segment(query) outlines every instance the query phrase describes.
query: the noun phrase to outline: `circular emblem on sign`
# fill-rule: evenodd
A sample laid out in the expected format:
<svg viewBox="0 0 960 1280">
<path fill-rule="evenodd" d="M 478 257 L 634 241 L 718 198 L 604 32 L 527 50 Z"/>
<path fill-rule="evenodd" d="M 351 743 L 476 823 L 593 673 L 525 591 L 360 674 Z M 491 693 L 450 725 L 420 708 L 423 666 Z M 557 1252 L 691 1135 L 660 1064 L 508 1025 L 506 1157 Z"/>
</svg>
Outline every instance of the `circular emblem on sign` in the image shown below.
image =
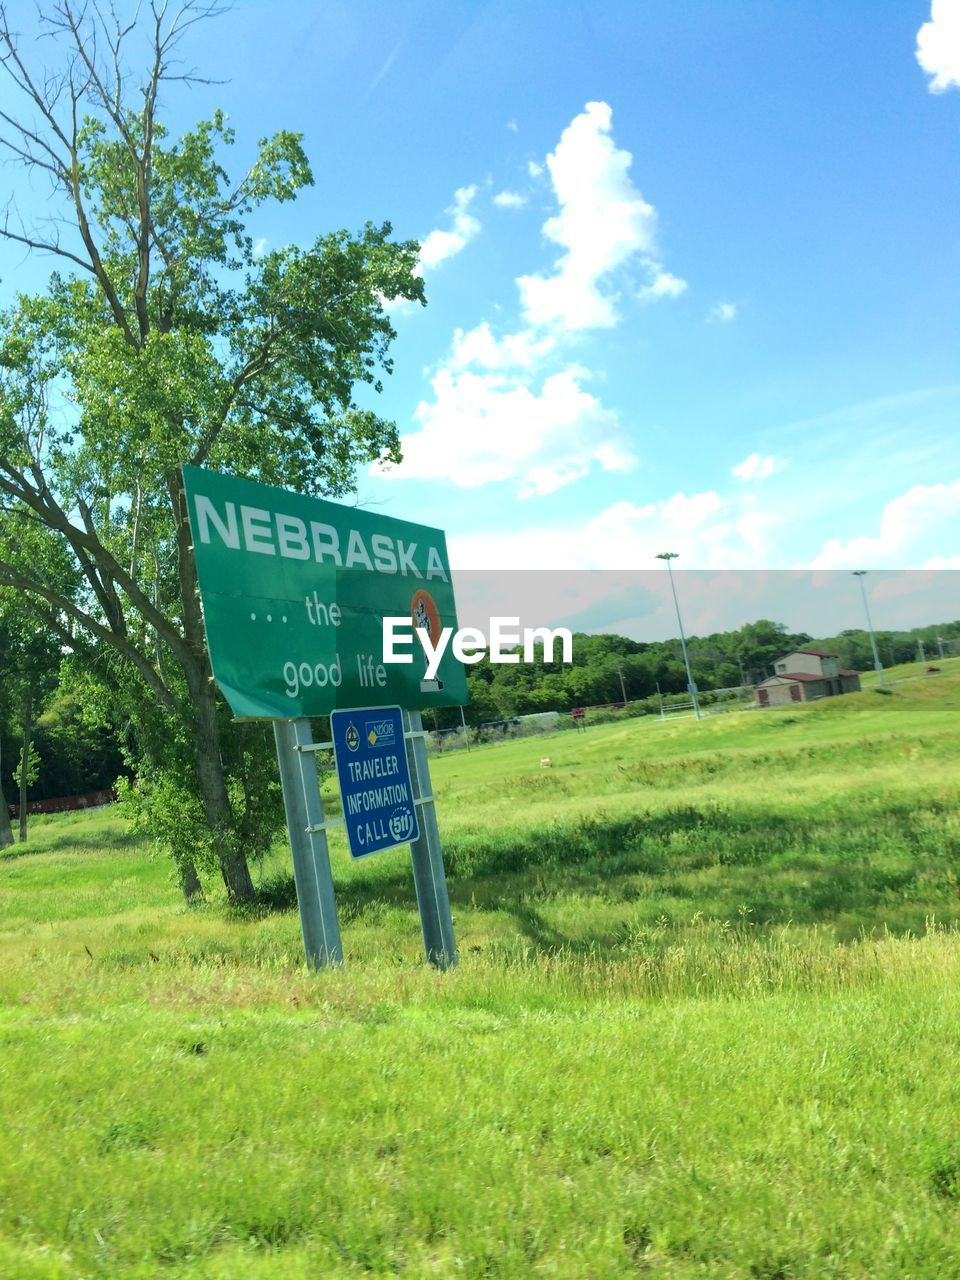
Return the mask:
<svg viewBox="0 0 960 1280">
<path fill-rule="evenodd" d="M 360 747 L 360 735 L 358 730 L 355 725 L 351 722 L 347 727 L 345 734 L 345 741 L 346 745 L 350 751 L 355 752 Z"/>
<path fill-rule="evenodd" d="M 442 627 L 438 608 L 430 593 L 421 588 L 416 591 L 411 600 L 410 612 L 415 628 L 427 630 L 430 637 L 431 644 L 435 647 L 439 639 Z"/>
<path fill-rule="evenodd" d="M 395 810 L 389 821 L 390 832 L 393 838 L 398 841 L 403 841 L 411 836 L 414 830 L 414 820 L 412 811 L 408 807 L 404 806 Z"/>
</svg>

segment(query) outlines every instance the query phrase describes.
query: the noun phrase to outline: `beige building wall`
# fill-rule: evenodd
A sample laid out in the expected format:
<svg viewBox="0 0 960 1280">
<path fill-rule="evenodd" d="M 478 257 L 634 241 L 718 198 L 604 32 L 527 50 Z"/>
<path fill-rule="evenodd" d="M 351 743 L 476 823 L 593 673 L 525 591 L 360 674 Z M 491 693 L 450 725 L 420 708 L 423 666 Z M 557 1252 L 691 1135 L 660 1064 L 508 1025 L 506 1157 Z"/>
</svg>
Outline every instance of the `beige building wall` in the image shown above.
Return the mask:
<svg viewBox="0 0 960 1280">
<path fill-rule="evenodd" d="M 798 700 L 794 691 L 797 687 L 796 682 L 783 682 L 778 679 L 762 683 L 758 688 L 758 701 L 760 705 L 775 706 L 789 704 Z M 759 697 L 760 689 L 766 696 L 766 701 Z"/>
<path fill-rule="evenodd" d="M 816 655 L 793 652 L 775 664 L 777 674 L 755 687 L 758 706 L 780 706 L 800 701 L 809 702 L 837 694 L 859 691 L 861 683 L 857 674 L 842 676 L 838 675 L 838 664 L 835 658 L 821 658 Z M 820 677 L 816 679 L 791 679 L 792 674 L 804 674 Z"/>
<path fill-rule="evenodd" d="M 781 676 L 795 672 L 805 673 L 830 678 L 835 678 L 837 674 L 837 662 L 835 658 L 821 658 L 815 655 L 798 652 L 794 652 L 777 661 L 775 665 L 775 673 Z"/>
<path fill-rule="evenodd" d="M 791 691 L 794 686 L 786 684 L 776 684 L 778 685 L 767 686 L 767 690 L 769 701 L 769 705 L 783 705 L 788 704 L 796 700 L 791 694 Z"/>
</svg>

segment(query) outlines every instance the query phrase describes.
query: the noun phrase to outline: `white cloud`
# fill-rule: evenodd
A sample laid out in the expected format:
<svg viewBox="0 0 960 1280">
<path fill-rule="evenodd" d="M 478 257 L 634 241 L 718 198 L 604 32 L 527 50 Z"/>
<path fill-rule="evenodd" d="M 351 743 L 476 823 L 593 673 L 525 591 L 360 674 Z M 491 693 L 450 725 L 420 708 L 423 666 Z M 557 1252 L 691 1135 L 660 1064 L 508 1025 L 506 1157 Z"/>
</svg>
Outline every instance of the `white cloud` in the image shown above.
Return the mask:
<svg viewBox="0 0 960 1280">
<path fill-rule="evenodd" d="M 881 515 L 879 531 L 876 535 L 860 535 L 847 540 L 829 539 L 810 567 L 829 569 L 883 567 L 916 567 L 916 548 L 924 541 L 928 546 L 931 539 L 938 537 L 945 543 L 955 545 L 960 534 L 960 479 L 951 483 L 915 486 L 886 504 Z M 942 564 L 931 564 L 926 556 L 927 567 L 946 567 Z"/>
<path fill-rule="evenodd" d="M 458 370 L 473 366 L 489 370 L 528 370 L 553 351 L 556 346 L 556 338 L 550 334 L 537 334 L 534 330 L 528 329 L 497 339 L 486 320 L 470 331 L 455 330 L 451 355 L 446 362 L 446 368 Z"/>
<path fill-rule="evenodd" d="M 380 475 L 408 479 L 444 479 L 462 488 L 474 488 L 490 483 L 516 483 L 521 498 L 550 493 L 587 474 L 595 465 L 606 471 L 627 471 L 635 461 L 620 430 L 618 416 L 580 386 L 587 373 L 573 365 L 544 379 L 538 390 L 501 374 L 441 369 L 432 380 L 433 400 L 421 402 L 415 413 L 420 429 L 402 437 L 403 463 L 400 469 L 379 470 Z"/>
<path fill-rule="evenodd" d="M 391 317 L 395 319 L 411 313 L 418 308 L 420 304 L 411 301 L 402 297 L 387 298 L 384 294 L 378 293 L 377 297 L 383 310 Z"/>
<path fill-rule="evenodd" d="M 253 257 L 257 259 L 261 258 L 265 253 L 269 244 L 269 239 L 266 237 L 259 237 L 253 242 L 252 251 Z"/>
<path fill-rule="evenodd" d="M 662 298 L 676 298 L 686 291 L 688 286 L 686 281 L 666 271 L 658 269 L 651 283 L 640 290 L 638 295 L 641 300 L 656 300 Z"/>
<path fill-rule="evenodd" d="M 528 161 L 527 166 L 527 171 L 530 177 L 535 178 L 539 177 L 543 174 L 544 170 L 543 166 L 534 161 Z"/>
<path fill-rule="evenodd" d="M 783 459 L 778 459 L 771 455 L 762 456 L 755 451 L 742 461 L 731 468 L 731 474 L 740 479 L 748 481 L 765 479 L 783 469 L 785 464 Z"/>
<path fill-rule="evenodd" d="M 493 200 L 494 205 L 502 208 L 517 209 L 526 205 L 528 198 L 525 194 L 508 190 L 504 190 L 494 195 Z"/>
<path fill-rule="evenodd" d="M 711 308 L 707 315 L 708 322 L 730 323 L 736 318 L 738 311 L 736 304 L 727 302 L 717 302 Z"/>
<path fill-rule="evenodd" d="M 515 119 L 511 119 L 506 123 L 506 128 L 510 131 L 515 134 L 519 134 L 519 127 L 517 122 Z"/>
<path fill-rule="evenodd" d="M 572 331 L 615 325 L 617 294 L 610 289 L 610 276 L 640 254 L 649 260 L 645 265 L 656 276 L 660 269 L 654 258 L 657 214 L 634 187 L 629 175 L 632 158 L 628 151 L 618 148 L 611 137 L 612 111 L 607 103 L 592 102 L 569 124 L 547 162 L 559 212 L 544 223 L 543 234 L 564 251 L 555 263 L 552 273 L 521 276 L 517 281 L 527 321 L 540 326 L 552 325 Z"/>
<path fill-rule="evenodd" d="M 633 292 L 643 300 L 678 297 L 687 283 L 664 269 L 655 254 L 656 214 L 633 187 L 629 175 L 631 154 L 616 147 L 610 135 L 612 112 L 605 103 L 592 103 L 565 129 L 547 164 L 559 211 L 544 224 L 544 233 L 565 250 L 549 275 L 529 275 L 517 279 L 525 320 L 520 330 L 496 335 L 486 319 L 469 331 L 454 331 L 451 352 L 432 378 L 432 399 L 422 401 L 414 414 L 420 428 L 403 436 L 404 465 L 381 474 L 408 479 L 449 479 L 463 488 L 513 481 L 521 498 L 551 493 L 599 468 L 607 472 L 628 470 L 635 461 L 615 414 L 581 386 L 589 372 L 577 366 L 558 367 L 564 339 L 582 329 L 615 323 L 615 295 L 607 291 L 612 273 L 634 259 L 646 278 L 645 288 Z M 469 186 L 456 192 L 452 231 L 433 231 L 424 243 L 420 260 L 425 268 L 459 251 L 480 226 L 468 210 L 478 188 Z M 515 192 L 503 191 L 493 197 L 495 205 L 518 207 L 527 197 Z M 542 171 L 531 161 L 531 175 Z M 545 376 L 548 358 L 554 371 Z"/>
<path fill-rule="evenodd" d="M 666 499 L 639 504 L 626 500 L 608 506 L 591 519 L 569 524 L 449 536 L 452 563 L 459 569 L 592 569 L 619 570 L 656 569 L 656 554 L 668 549 L 679 554 L 678 568 L 751 569 L 770 556 L 775 517 L 748 498 L 732 501 L 712 490 L 689 494 L 678 492 Z"/>
<path fill-rule="evenodd" d="M 429 269 L 458 254 L 480 231 L 481 225 L 478 219 L 469 213 L 469 207 L 477 192 L 476 184 L 456 190 L 453 204 L 446 211 L 452 220 L 451 230 L 437 229 L 431 231 L 422 242 L 419 263 L 421 269 Z"/>
<path fill-rule="evenodd" d="M 727 505 L 717 492 L 711 490 L 687 496 L 681 491 L 659 505 L 659 514 L 677 533 L 684 533 L 700 528 L 712 517 L 725 510 Z"/>
<path fill-rule="evenodd" d="M 930 21 L 922 25 L 918 32 L 916 56 L 920 66 L 931 78 L 928 89 L 933 93 L 942 93 L 953 87 L 960 87 L 960 0 L 932 0 Z"/>
</svg>

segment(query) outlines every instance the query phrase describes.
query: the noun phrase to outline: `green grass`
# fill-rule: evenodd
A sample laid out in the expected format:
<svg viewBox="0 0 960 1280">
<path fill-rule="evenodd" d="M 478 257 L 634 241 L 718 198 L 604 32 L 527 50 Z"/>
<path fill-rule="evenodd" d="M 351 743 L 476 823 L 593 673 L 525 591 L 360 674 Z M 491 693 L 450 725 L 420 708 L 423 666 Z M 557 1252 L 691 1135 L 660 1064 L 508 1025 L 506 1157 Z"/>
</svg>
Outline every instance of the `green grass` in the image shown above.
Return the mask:
<svg viewBox="0 0 960 1280">
<path fill-rule="evenodd" d="M 287 853 L 280 847 L 257 873 L 262 901 L 255 911 L 230 912 L 215 888 L 199 911 L 182 907 L 164 861 L 151 856 L 110 811 L 36 820 L 29 843 L 0 857 L 0 1276 L 39 1278 L 423 1276 L 516 1277 L 945 1277 L 960 1274 L 960 768 L 960 675 L 944 675 L 812 705 L 662 723 L 653 717 L 433 759 L 461 964 L 443 975 L 424 965 L 409 864 L 402 850 L 352 864 L 338 838 L 332 850 L 347 963 L 342 972 L 305 973 Z"/>
</svg>

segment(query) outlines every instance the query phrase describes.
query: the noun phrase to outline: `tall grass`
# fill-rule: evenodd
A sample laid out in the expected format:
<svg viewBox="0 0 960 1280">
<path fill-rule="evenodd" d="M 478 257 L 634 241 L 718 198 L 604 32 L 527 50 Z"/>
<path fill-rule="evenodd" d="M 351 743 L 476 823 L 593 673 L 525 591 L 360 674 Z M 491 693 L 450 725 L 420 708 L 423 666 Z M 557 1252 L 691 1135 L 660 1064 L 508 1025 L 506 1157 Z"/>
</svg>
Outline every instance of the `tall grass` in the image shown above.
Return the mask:
<svg viewBox="0 0 960 1280">
<path fill-rule="evenodd" d="M 941 677 L 805 707 L 662 724 L 651 718 L 433 760 L 462 963 L 443 975 L 424 965 L 408 861 L 401 851 L 353 864 L 338 841 L 333 853 L 347 963 L 342 971 L 305 973 L 286 850 L 278 848 L 257 872 L 261 900 L 254 911 L 230 911 L 212 883 L 205 908 L 185 910 L 164 862 L 151 857 L 110 812 L 38 820 L 29 842 L 0 858 L 0 1276 L 42 1278 L 421 1276 L 942 1277 L 960 1274 L 960 971 L 959 679 Z"/>
</svg>

